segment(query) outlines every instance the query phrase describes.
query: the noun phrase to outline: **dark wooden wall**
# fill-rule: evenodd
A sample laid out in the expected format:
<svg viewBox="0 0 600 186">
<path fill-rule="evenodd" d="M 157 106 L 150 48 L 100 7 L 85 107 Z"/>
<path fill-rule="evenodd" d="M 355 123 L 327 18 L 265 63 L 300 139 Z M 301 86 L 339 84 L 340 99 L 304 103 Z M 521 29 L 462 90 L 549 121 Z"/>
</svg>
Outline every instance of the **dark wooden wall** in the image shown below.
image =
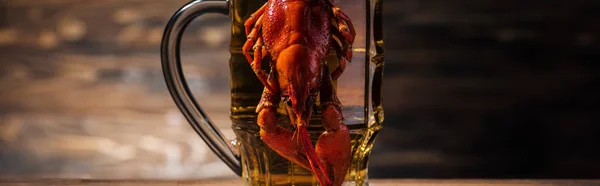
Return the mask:
<svg viewBox="0 0 600 186">
<path fill-rule="evenodd" d="M 384 99 L 386 114 L 385 128 L 375 146 L 373 160 L 399 156 L 393 160 L 371 164 L 373 175 L 388 177 L 402 176 L 413 177 L 491 177 L 600 178 L 600 164 L 600 70 L 600 1 L 586 0 L 562 1 L 558 0 L 496 1 L 461 0 L 399 0 L 384 2 L 386 55 Z M 389 149 L 396 149 L 391 153 L 384 153 Z"/>
<path fill-rule="evenodd" d="M 228 177 L 235 176 L 208 148 L 188 125 L 172 101 L 165 86 L 160 65 L 159 47 L 165 25 L 174 12 L 188 1 L 184 0 L 65 0 L 49 1 L 27 0 L 2 1 L 0 29 L 0 177 L 72 177 L 95 178 L 199 178 Z M 186 31 L 182 48 L 186 75 L 195 94 L 202 104 L 229 137 L 233 136 L 227 119 L 229 109 L 228 82 L 228 64 L 229 22 L 227 16 L 209 15 L 196 20 Z M 204 30 L 199 28 L 200 24 L 206 25 Z"/>
<path fill-rule="evenodd" d="M 600 1 L 580 0 L 479 1 L 475 0 L 389 0 L 384 2 L 384 17 L 386 60 L 384 93 L 385 125 L 375 144 L 369 174 L 374 177 L 538 177 L 598 178 L 600 170 L 599 108 L 600 12 Z M 172 13 L 188 0 L 2 0 L 0 4 L 0 177 L 161 178 L 209 178 L 234 176 L 210 151 L 187 125 L 172 102 L 162 79 L 158 50 L 164 26 Z M 214 15 L 192 23 L 184 36 L 183 57 L 189 82 L 198 99 L 228 136 L 232 136 L 228 125 L 228 57 L 229 28 L 227 17 Z M 199 28 L 200 24 L 211 26 Z"/>
</svg>

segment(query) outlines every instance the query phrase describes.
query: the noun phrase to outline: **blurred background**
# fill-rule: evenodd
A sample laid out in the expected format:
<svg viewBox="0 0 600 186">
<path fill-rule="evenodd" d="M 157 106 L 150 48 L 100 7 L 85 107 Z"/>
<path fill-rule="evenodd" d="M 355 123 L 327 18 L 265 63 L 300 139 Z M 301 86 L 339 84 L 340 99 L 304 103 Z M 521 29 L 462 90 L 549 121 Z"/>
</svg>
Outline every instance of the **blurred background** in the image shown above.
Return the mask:
<svg viewBox="0 0 600 186">
<path fill-rule="evenodd" d="M 385 45 L 384 106 L 386 117 L 370 158 L 370 178 L 600 178 L 600 45 L 600 0 L 530 0 L 526 1 L 498 0 L 389 0 L 384 2 L 384 33 Z M 172 14 L 189 0 L 0 0 L 0 178 L 62 177 L 67 178 L 145 178 L 190 179 L 235 178 L 234 174 L 213 154 L 189 126 L 172 101 L 165 86 L 160 65 L 159 47 L 164 27 Z M 230 22 L 228 16 L 208 15 L 194 21 L 183 36 L 182 55 L 186 76 L 198 100 L 227 136 L 234 138 L 229 123 L 229 65 Z"/>
</svg>

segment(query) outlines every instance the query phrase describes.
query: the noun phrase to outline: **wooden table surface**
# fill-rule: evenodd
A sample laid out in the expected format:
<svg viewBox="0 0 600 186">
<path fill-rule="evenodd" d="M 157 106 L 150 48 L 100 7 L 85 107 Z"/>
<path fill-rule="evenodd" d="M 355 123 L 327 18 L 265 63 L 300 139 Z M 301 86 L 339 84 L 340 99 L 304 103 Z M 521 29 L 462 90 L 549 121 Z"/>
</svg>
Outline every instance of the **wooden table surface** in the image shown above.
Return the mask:
<svg viewBox="0 0 600 186">
<path fill-rule="evenodd" d="M 189 186 L 212 185 L 243 185 L 243 181 L 238 179 L 220 180 L 133 180 L 107 180 L 85 179 L 0 179 L 0 186 L 30 186 L 34 185 L 55 186 L 127 186 L 131 185 L 136 186 Z M 480 179 L 370 179 L 370 186 L 387 186 L 391 185 L 414 186 L 481 186 L 568 186 L 596 186 L 600 185 L 600 180 L 514 180 L 508 179 L 502 180 L 496 179 L 492 180 Z"/>
</svg>

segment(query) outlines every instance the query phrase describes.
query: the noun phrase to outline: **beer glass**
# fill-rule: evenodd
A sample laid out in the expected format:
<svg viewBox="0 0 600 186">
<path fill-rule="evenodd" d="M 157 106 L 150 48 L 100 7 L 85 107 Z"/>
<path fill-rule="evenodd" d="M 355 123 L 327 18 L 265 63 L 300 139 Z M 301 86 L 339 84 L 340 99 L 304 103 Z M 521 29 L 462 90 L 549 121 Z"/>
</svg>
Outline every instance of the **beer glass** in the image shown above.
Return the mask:
<svg viewBox="0 0 600 186">
<path fill-rule="evenodd" d="M 246 40 L 244 25 L 245 20 L 266 2 L 266 0 L 195 0 L 184 5 L 172 16 L 165 29 L 161 49 L 162 67 L 167 86 L 174 101 L 191 126 L 221 160 L 244 180 L 245 185 L 319 185 L 318 179 L 309 171 L 283 158 L 262 142 L 258 133 L 260 129 L 256 123 L 257 115 L 255 111 L 264 87 L 255 74 L 242 52 L 242 47 Z M 384 63 L 383 56 L 383 44 L 381 14 L 382 8 L 382 0 L 337 0 L 333 2 L 349 16 L 356 30 L 356 36 L 353 46 L 353 58 L 346 66 L 345 71 L 338 80 L 334 81 L 334 87 L 343 106 L 344 122 L 350 130 L 352 149 L 352 162 L 345 179 L 344 185 L 368 185 L 368 158 L 375 138 L 382 125 L 383 120 L 382 95 L 382 79 Z M 212 122 L 196 101 L 186 83 L 180 61 L 180 42 L 186 26 L 194 19 L 207 13 L 221 13 L 229 16 L 231 21 L 231 35 L 229 69 L 230 73 L 231 103 L 230 108 L 231 126 L 236 135 L 235 139 L 227 139 Z M 314 143 L 324 130 L 320 125 L 321 112 L 319 102 L 317 102 L 308 127 L 310 138 Z M 291 127 L 283 101 L 278 111 L 280 126 Z M 331 50 L 327 62 L 331 71 L 338 66 L 335 50 Z M 268 68 L 268 62 L 263 62 L 263 70 Z"/>
</svg>

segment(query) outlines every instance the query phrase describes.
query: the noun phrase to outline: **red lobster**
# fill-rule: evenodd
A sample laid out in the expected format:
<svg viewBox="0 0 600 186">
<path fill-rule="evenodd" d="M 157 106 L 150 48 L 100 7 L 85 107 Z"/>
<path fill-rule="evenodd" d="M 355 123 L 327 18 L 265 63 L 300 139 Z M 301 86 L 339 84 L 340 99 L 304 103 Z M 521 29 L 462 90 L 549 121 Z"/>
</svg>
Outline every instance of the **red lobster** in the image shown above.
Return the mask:
<svg viewBox="0 0 600 186">
<path fill-rule="evenodd" d="M 256 110 L 258 114 L 257 122 L 260 127 L 260 137 L 271 148 L 285 158 L 313 172 L 322 186 L 340 186 L 343 182 L 351 161 L 351 148 L 349 130 L 343 122 L 342 105 L 338 99 L 332 83 L 343 73 L 347 61 L 352 59 L 352 46 L 356 34 L 353 26 L 348 16 L 335 6 L 331 0 L 268 0 L 268 2 L 251 15 L 245 23 L 245 28 L 247 40 L 243 47 L 243 51 L 252 68 L 264 86 L 263 94 Z M 314 103 L 319 93 L 323 118 L 321 124 L 326 130 L 319 138 L 315 146 L 311 142 L 306 128 L 310 120 Z M 293 132 L 278 125 L 276 111 L 280 101 L 284 101 L 292 124 L 298 130 Z M 330 49 L 335 50 L 339 61 L 338 67 L 330 74 L 326 61 Z M 269 75 L 261 68 L 261 62 L 267 54 L 271 57 Z M 250 54 L 251 49 L 254 53 L 253 58 Z"/>
</svg>

